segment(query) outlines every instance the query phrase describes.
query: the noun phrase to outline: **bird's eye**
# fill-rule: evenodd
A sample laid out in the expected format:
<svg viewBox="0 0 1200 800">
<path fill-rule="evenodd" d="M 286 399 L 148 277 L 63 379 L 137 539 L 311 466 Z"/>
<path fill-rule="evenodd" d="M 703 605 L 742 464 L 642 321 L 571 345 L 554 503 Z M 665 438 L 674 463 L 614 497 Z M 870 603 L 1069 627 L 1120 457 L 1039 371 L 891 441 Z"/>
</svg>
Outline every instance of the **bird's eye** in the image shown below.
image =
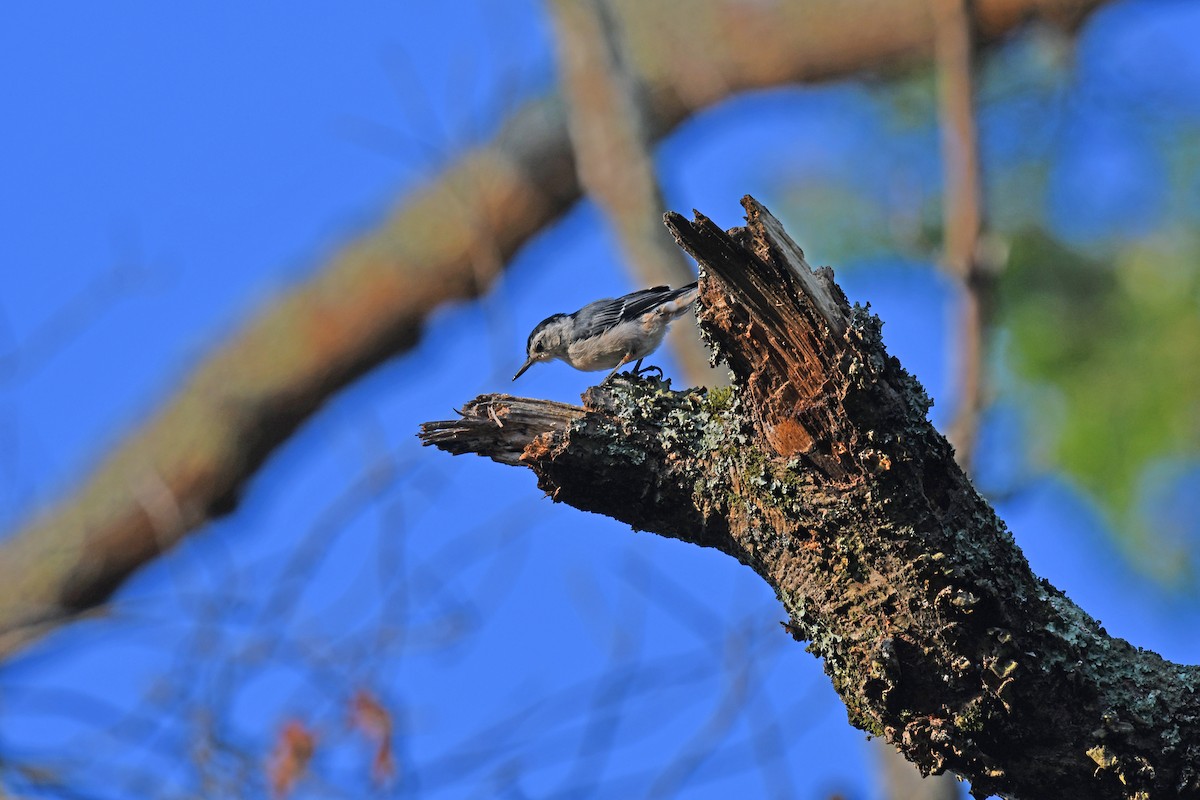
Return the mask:
<svg viewBox="0 0 1200 800">
<path fill-rule="evenodd" d="M 544 348 L 543 343 L 538 342 L 534 347 L 535 352 L 539 353 L 543 352 Z"/>
</svg>

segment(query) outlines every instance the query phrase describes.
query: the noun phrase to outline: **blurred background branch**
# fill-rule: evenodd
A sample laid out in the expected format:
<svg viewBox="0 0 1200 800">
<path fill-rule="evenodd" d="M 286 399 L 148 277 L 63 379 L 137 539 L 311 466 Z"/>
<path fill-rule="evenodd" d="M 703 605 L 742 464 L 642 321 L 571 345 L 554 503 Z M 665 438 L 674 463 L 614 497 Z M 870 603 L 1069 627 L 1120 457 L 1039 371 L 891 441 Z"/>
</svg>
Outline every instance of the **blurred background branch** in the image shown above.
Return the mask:
<svg viewBox="0 0 1200 800">
<path fill-rule="evenodd" d="M 682 286 L 695 280 L 695 274 L 660 222 L 666 208 L 657 179 L 644 114 L 647 105 L 640 98 L 644 91 L 625 54 L 624 36 L 609 0 L 553 0 L 550 5 L 555 21 L 561 86 L 569 111 L 569 128 L 580 179 L 588 198 L 602 208 L 622 246 L 623 258 L 635 283 L 646 287 L 661 285 Z M 685 377 L 691 385 L 714 385 L 724 383 L 723 372 L 709 367 L 707 351 L 687 326 L 674 326 L 667 337 L 683 368 Z"/>
<path fill-rule="evenodd" d="M 936 77 L 944 191 L 942 201 L 944 238 L 942 263 L 958 285 L 959 304 L 957 330 L 958 359 L 955 371 L 959 385 L 958 409 L 948 435 L 965 470 L 970 470 L 984 399 L 985 338 L 989 323 L 989 275 L 980 262 L 980 243 L 983 226 L 981 171 L 973 87 L 973 27 L 967 0 L 930 0 L 934 19 Z"/>
</svg>

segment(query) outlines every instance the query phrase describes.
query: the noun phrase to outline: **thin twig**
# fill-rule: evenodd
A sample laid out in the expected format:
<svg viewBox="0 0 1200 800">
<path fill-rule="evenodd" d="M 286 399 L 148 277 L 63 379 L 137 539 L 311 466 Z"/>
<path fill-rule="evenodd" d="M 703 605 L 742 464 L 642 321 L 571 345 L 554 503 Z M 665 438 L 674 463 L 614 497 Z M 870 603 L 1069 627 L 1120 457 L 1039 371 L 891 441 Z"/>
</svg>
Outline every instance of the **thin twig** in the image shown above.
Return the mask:
<svg viewBox="0 0 1200 800">
<path fill-rule="evenodd" d="M 980 159 L 973 101 L 972 32 L 967 0 L 930 0 L 933 14 L 943 177 L 943 220 L 944 228 L 943 267 L 957 281 L 959 309 L 954 339 L 958 346 L 956 373 L 959 381 L 959 404 L 948 437 L 956 449 L 957 459 L 966 470 L 971 462 L 978 431 L 979 414 L 983 405 L 986 311 L 982 282 L 984 277 L 978 257 L 983 221 Z"/>
</svg>

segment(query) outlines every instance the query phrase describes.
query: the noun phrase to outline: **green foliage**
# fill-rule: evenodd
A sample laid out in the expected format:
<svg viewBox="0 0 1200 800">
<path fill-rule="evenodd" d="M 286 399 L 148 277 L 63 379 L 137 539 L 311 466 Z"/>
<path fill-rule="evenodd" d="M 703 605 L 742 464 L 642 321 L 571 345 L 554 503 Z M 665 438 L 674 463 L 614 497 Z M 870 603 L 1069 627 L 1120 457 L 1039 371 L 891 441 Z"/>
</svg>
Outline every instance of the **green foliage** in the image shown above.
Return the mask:
<svg viewBox="0 0 1200 800">
<path fill-rule="evenodd" d="M 1117 251 L 1110 263 L 1075 252 L 1034 229 L 1013 236 L 1010 259 L 999 279 L 997 319 L 1007 345 L 1006 365 L 1035 392 L 1026 392 L 1038 438 L 1049 461 L 1090 491 L 1124 529 L 1136 535 L 1141 527 L 1135 523 L 1136 487 L 1144 469 L 1154 460 L 1179 455 L 1194 455 L 1200 444 L 1200 249 L 1195 240 L 1182 234 L 1135 242 Z"/>
</svg>

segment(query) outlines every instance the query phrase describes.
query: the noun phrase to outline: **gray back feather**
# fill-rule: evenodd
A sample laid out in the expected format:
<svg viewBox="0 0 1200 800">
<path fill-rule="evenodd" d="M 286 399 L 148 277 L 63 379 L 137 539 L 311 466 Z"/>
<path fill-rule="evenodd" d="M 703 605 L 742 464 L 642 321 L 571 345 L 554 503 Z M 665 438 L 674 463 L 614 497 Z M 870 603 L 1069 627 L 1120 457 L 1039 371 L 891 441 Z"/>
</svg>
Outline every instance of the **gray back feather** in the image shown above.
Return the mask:
<svg viewBox="0 0 1200 800">
<path fill-rule="evenodd" d="M 573 314 L 582 336 L 589 337 L 602 334 L 624 320 L 635 319 L 660 306 L 682 297 L 695 289 L 697 284 L 693 283 L 677 289 L 661 286 L 640 290 L 615 299 L 602 299 L 589 304 Z"/>
</svg>

